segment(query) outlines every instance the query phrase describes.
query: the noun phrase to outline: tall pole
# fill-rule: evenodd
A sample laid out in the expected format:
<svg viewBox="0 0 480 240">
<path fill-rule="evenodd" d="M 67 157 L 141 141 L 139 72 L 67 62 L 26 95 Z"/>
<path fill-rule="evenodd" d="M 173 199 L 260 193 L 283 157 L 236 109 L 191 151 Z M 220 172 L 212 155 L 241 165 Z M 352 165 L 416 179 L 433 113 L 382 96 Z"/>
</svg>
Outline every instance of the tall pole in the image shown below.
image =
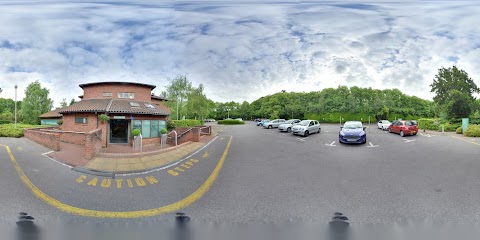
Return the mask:
<svg viewBox="0 0 480 240">
<path fill-rule="evenodd" d="M 16 129 L 17 117 L 17 85 L 15 85 L 15 112 L 14 110 L 15 114 L 14 112 L 15 118 L 14 126 Z"/>
<path fill-rule="evenodd" d="M 177 90 L 176 103 L 176 110 L 177 120 L 179 120 L 178 104 L 178 92 Z"/>
</svg>

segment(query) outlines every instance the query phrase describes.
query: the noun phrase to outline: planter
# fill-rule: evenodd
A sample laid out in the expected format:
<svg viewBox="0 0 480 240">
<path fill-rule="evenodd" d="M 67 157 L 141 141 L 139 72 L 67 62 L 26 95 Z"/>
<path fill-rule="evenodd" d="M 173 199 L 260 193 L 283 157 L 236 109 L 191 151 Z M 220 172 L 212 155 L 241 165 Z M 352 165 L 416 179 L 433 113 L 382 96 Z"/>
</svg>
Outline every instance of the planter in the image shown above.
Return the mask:
<svg viewBox="0 0 480 240">
<path fill-rule="evenodd" d="M 167 140 L 167 134 L 161 134 L 161 144 L 164 145 L 166 144 Z"/>
</svg>

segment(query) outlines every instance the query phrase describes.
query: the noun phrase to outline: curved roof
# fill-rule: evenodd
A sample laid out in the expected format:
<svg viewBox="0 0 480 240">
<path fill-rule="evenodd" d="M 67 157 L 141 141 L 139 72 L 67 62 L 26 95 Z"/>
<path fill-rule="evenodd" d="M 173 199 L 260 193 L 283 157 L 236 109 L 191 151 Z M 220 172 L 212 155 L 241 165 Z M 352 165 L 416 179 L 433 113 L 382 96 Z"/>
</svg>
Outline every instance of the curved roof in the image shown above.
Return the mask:
<svg viewBox="0 0 480 240">
<path fill-rule="evenodd" d="M 152 90 L 157 87 L 154 85 L 147 84 L 132 82 L 124 82 L 113 81 L 109 82 L 97 82 L 80 84 L 79 86 L 83 89 L 85 87 L 97 85 L 131 85 L 147 87 L 151 89 Z"/>
<path fill-rule="evenodd" d="M 139 114 L 158 115 L 162 115 L 166 116 L 170 115 L 168 109 L 161 108 L 150 102 L 139 101 L 135 100 L 127 100 L 105 99 L 89 99 L 87 100 L 83 100 L 77 103 L 67 107 L 61 110 L 60 113 L 92 112 L 124 113 L 129 114 Z M 138 103 L 138 106 L 132 106 L 130 102 Z"/>
</svg>

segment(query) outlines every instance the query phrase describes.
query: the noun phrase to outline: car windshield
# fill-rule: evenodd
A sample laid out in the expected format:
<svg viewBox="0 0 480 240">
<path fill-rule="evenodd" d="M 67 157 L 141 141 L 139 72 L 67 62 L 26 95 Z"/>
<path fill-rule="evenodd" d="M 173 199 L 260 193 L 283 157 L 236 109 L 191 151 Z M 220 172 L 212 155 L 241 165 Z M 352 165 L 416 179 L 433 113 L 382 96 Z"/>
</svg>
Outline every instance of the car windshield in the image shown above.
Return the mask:
<svg viewBox="0 0 480 240">
<path fill-rule="evenodd" d="M 310 122 L 311 121 L 305 120 L 303 121 L 302 121 L 297 125 L 304 126 L 308 126 Z"/>
<path fill-rule="evenodd" d="M 291 124 L 295 121 L 297 120 L 289 120 L 284 123 L 286 124 Z"/>
<path fill-rule="evenodd" d="M 362 128 L 362 123 L 358 122 L 347 122 L 344 124 L 344 128 L 347 129 L 351 129 Z"/>
<path fill-rule="evenodd" d="M 384 123 L 382 124 L 389 124 L 392 123 L 387 120 L 386 120 L 382 122 Z"/>
</svg>

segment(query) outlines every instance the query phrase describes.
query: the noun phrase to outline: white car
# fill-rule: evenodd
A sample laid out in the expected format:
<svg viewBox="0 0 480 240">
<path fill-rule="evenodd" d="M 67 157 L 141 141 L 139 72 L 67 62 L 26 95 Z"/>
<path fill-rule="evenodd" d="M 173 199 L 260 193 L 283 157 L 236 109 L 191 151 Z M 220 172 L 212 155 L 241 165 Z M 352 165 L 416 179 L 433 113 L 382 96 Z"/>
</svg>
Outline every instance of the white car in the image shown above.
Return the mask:
<svg viewBox="0 0 480 240">
<path fill-rule="evenodd" d="M 285 119 L 274 119 L 274 120 L 267 122 L 266 121 L 263 125 L 264 128 L 272 129 L 270 128 L 278 128 L 279 125 L 285 123 Z"/>
<path fill-rule="evenodd" d="M 383 130 L 387 130 L 388 128 L 391 124 L 391 122 L 387 120 L 380 120 L 377 124 L 378 128 Z"/>
<path fill-rule="evenodd" d="M 279 131 L 283 132 L 284 131 L 288 132 L 289 134 L 291 131 L 292 126 L 293 126 L 300 122 L 302 120 L 296 119 L 291 119 L 289 120 L 284 123 L 279 125 L 278 127 Z"/>
<path fill-rule="evenodd" d="M 301 135 L 305 137 L 312 133 L 320 133 L 321 129 L 319 122 L 315 120 L 304 120 L 292 127 L 292 133 L 297 135 Z"/>
</svg>

